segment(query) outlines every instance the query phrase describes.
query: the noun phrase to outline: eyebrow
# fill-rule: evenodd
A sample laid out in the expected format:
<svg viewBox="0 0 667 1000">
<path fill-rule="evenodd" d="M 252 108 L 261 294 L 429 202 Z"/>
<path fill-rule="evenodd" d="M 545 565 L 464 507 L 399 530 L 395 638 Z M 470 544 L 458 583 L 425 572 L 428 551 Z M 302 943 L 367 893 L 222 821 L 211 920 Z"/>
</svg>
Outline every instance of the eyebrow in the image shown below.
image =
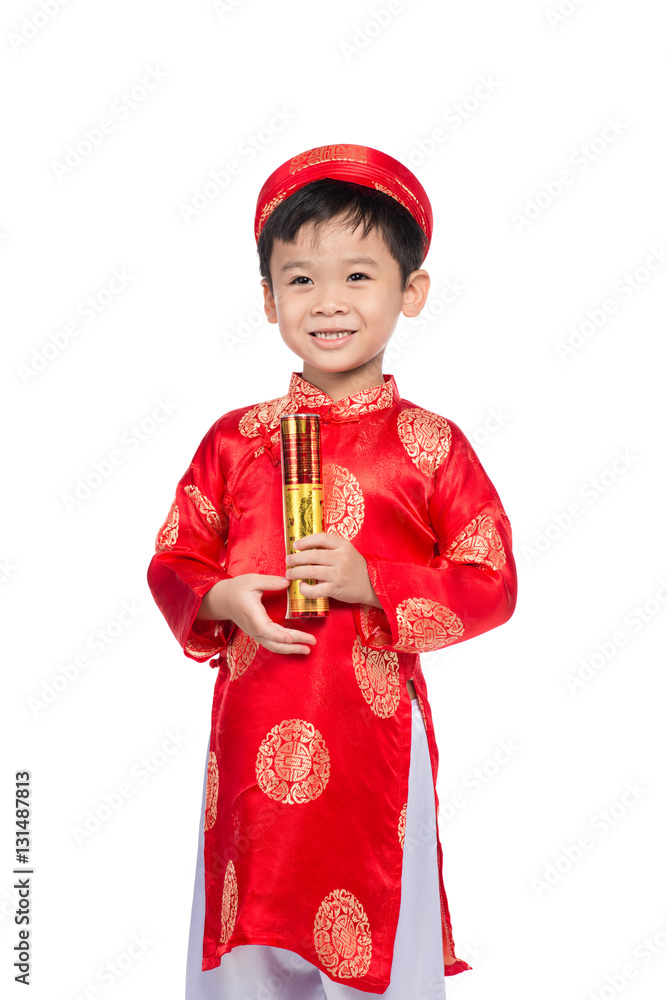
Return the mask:
<svg viewBox="0 0 667 1000">
<path fill-rule="evenodd" d="M 378 266 L 375 259 L 365 256 L 358 256 L 356 257 L 350 257 L 342 259 L 342 263 L 346 265 L 355 265 Z M 313 266 L 312 260 L 294 260 L 289 261 L 280 268 L 280 272 L 282 273 L 292 269 L 303 268 L 308 268 Z"/>
</svg>

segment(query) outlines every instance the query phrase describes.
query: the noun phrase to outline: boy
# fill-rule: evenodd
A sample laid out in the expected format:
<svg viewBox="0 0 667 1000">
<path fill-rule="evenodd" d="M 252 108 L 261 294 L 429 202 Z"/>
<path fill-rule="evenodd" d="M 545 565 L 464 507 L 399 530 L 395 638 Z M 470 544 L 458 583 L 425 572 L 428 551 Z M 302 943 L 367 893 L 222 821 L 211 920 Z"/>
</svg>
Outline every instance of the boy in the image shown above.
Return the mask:
<svg viewBox="0 0 667 1000">
<path fill-rule="evenodd" d="M 506 622 L 515 609 L 517 587 L 510 523 L 495 490 L 458 425 L 401 397 L 393 376 L 382 373 L 382 356 L 400 315 L 418 316 L 428 296 L 429 276 L 421 267 L 431 239 L 432 217 L 428 198 L 417 178 L 394 158 L 365 146 L 337 145 L 308 150 L 274 170 L 259 194 L 255 225 L 267 317 L 304 366 L 291 374 L 287 394 L 226 413 L 209 429 L 180 482 L 147 574 L 153 596 L 187 656 L 217 667 L 188 965 L 187 995 L 190 1000 L 217 997 L 352 998 L 380 992 L 389 1000 L 444 995 L 444 977 L 471 968 L 456 956 L 445 890 L 436 809 L 437 750 L 419 653 L 463 641 Z M 298 411 L 320 414 L 325 530 L 302 540 L 285 560 L 279 417 Z M 287 586 L 298 578 L 304 596 L 329 597 L 328 618 L 285 620 Z"/>
</svg>

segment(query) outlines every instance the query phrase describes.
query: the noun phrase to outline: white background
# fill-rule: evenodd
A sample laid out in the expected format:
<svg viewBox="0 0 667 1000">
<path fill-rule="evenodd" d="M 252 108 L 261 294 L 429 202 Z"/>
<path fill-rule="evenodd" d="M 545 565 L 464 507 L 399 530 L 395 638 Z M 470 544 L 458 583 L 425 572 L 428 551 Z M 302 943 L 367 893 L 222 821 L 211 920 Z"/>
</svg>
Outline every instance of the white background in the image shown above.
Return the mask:
<svg viewBox="0 0 667 1000">
<path fill-rule="evenodd" d="M 284 393 L 300 361 L 256 311 L 260 290 L 253 232 L 256 195 L 271 170 L 296 153 L 320 144 L 347 142 L 378 147 L 412 166 L 431 197 L 436 227 L 426 266 L 433 280 L 427 324 L 402 319 L 384 361 L 404 397 L 454 420 L 472 441 L 511 518 L 519 577 L 518 609 L 502 628 L 423 658 L 441 756 L 439 780 L 445 874 L 457 950 L 475 969 L 446 980 L 453 1000 L 656 998 L 666 985 L 664 636 L 667 572 L 664 520 L 664 303 L 667 254 L 664 39 L 657 4 L 645 0 L 443 3 L 432 0 L 326 4 L 256 0 L 213 3 L 6 0 L 2 9 L 2 191 L 0 264 L 3 292 L 1 597 L 3 641 L 0 977 L 15 996 L 25 995 L 13 979 L 13 784 L 15 770 L 32 772 L 34 999 L 181 997 L 214 671 L 184 657 L 146 588 L 146 569 L 176 485 L 205 431 L 221 413 Z M 99 829 L 82 838 L 76 831 L 125 783 L 132 793 Z M 66 498 L 116 451 L 120 463 L 73 506 Z M 106 117 L 113 128 L 88 150 L 83 139 Z M 210 179 L 232 159 L 241 165 L 225 186 Z M 128 966 L 125 956 L 135 934 L 149 943 Z M 107 295 L 114 270 L 125 274 L 126 287 Z M 90 295 L 99 309 L 90 323 L 80 309 Z M 112 639 L 98 652 L 91 646 L 98 628 Z M 116 625 L 123 606 L 134 608 L 130 625 Z M 495 757 L 502 741 L 514 747 L 511 758 Z M 447 283 L 464 290 L 443 304 Z"/>
</svg>

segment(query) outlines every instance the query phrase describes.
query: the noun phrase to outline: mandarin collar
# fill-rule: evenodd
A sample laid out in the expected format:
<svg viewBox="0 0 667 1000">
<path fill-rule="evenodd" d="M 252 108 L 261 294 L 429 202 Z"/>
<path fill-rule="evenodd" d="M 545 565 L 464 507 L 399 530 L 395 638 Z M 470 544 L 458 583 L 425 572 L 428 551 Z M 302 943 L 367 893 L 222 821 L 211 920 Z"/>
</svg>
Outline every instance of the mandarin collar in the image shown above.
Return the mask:
<svg viewBox="0 0 667 1000">
<path fill-rule="evenodd" d="M 298 408 L 306 407 L 311 410 L 323 410 L 330 413 L 334 419 L 355 419 L 364 414 L 395 405 L 401 398 L 393 375 L 383 373 L 384 384 L 361 390 L 336 401 L 324 392 L 304 379 L 300 373 L 292 371 L 288 392 L 289 397 Z"/>
</svg>

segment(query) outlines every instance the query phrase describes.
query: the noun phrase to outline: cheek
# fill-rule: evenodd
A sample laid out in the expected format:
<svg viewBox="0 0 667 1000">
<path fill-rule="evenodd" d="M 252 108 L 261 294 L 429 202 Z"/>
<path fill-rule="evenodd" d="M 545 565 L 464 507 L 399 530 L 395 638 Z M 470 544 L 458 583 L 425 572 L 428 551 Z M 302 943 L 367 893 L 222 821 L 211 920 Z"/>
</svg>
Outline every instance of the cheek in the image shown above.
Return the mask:
<svg viewBox="0 0 667 1000">
<path fill-rule="evenodd" d="M 385 335 L 393 330 L 395 313 L 388 306 L 387 299 L 375 302 L 366 312 L 366 320 L 371 323 L 379 335 Z"/>
<path fill-rule="evenodd" d="M 276 300 L 276 310 L 279 323 L 287 328 L 292 326 L 297 320 L 299 312 L 297 304 L 288 296 Z"/>
</svg>

